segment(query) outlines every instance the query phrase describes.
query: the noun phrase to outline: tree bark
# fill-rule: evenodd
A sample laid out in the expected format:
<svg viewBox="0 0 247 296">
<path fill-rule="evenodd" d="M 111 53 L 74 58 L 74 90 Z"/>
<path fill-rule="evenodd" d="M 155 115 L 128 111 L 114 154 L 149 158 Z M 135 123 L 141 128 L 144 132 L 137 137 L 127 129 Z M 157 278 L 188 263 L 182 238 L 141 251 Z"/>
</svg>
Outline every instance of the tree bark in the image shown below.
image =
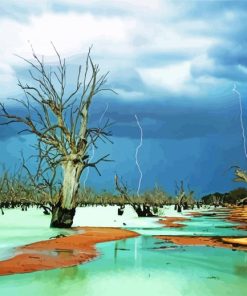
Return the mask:
<svg viewBox="0 0 247 296">
<path fill-rule="evenodd" d="M 63 185 L 60 197 L 57 203 L 54 207 L 52 213 L 52 217 L 50 227 L 65 228 L 69 228 L 72 226 L 75 213 L 76 205 L 76 200 L 78 192 L 79 186 L 79 182 L 83 167 L 81 163 L 76 164 L 72 161 L 69 161 L 63 165 L 64 176 Z"/>
</svg>

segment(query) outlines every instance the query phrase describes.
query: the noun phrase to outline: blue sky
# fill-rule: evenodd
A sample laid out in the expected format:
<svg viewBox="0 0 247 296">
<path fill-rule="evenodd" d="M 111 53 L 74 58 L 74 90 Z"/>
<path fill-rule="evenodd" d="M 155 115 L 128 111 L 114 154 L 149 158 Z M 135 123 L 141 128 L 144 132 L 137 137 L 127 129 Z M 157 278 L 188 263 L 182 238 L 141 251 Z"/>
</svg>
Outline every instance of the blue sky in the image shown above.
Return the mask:
<svg viewBox="0 0 247 296">
<path fill-rule="evenodd" d="M 0 4 L 0 100 L 17 112 L 22 112 L 8 98 L 22 95 L 17 85 L 17 79 L 26 80 L 28 67 L 14 54 L 31 57 L 30 42 L 35 49 L 36 53 L 44 55 L 48 63 L 54 63 L 55 57 L 50 42 L 51 40 L 70 65 L 71 80 L 73 84 L 73 69 L 78 63 L 82 63 L 89 46 L 93 44 L 93 60 L 101 65 L 102 71 L 110 71 L 109 86 L 118 92 L 118 96 L 108 93 L 95 99 L 91 115 L 91 124 L 96 123 L 108 104 L 108 109 L 105 116 L 116 122 L 113 128 L 114 144 L 99 147 L 97 154 L 110 151 L 114 163 L 101 165 L 102 177 L 97 177 L 94 171 L 89 173 L 88 185 L 99 189 L 113 189 L 113 176 L 115 172 L 124 177 L 132 189 L 136 190 L 139 176 L 135 161 L 135 150 L 139 142 L 139 131 L 134 115 L 138 115 L 144 134 L 143 146 L 139 151 L 140 164 L 143 171 L 142 191 L 158 184 L 173 194 L 175 180 L 183 180 L 195 188 L 198 195 L 214 191 L 224 191 L 240 185 L 232 182 L 232 172 L 228 170 L 231 165 L 238 165 L 246 169 L 247 161 L 244 155 L 242 133 L 240 125 L 240 113 L 238 97 L 232 91 L 234 82 L 242 96 L 244 121 L 246 126 L 247 92 L 246 88 L 247 72 L 247 37 L 246 33 L 247 1 L 202 0 L 198 1 L 166 0 L 106 1 L 87 0 L 83 1 L 71 0 L 38 1 L 30 0 L 22 1 L 2 0 Z M 16 126 L 2 127 L 0 131 L 0 160 L 12 169 L 18 161 L 21 149 L 27 154 L 31 153 L 30 144 L 34 142 L 33 137 L 23 135 L 18 137 Z"/>
</svg>

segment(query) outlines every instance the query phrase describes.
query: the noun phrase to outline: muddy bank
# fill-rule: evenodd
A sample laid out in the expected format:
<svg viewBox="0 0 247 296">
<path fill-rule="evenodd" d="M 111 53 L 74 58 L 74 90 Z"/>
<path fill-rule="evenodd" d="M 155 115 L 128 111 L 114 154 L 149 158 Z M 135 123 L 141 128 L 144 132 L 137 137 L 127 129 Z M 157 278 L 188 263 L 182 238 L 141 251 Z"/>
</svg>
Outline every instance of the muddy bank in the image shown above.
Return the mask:
<svg viewBox="0 0 247 296">
<path fill-rule="evenodd" d="M 200 212 L 190 212 L 185 215 L 187 216 L 196 217 L 200 217 L 204 215 Z"/>
<path fill-rule="evenodd" d="M 227 216 L 227 215 L 229 212 L 229 210 L 221 209 L 213 209 L 215 210 L 210 210 L 202 212 L 188 212 L 190 213 L 186 214 L 186 216 L 197 217 L 205 217 L 216 218 L 216 219 Z"/>
<path fill-rule="evenodd" d="M 157 222 L 159 223 L 163 225 L 164 225 L 164 227 L 181 228 L 185 227 L 187 225 L 180 223 L 177 222 L 182 222 L 191 220 L 192 219 L 181 217 L 161 217 L 165 219 L 161 219 Z"/>
<path fill-rule="evenodd" d="M 217 247 L 228 248 L 236 250 L 247 250 L 247 238 L 235 238 L 237 237 L 231 238 L 217 237 L 189 236 L 154 236 L 157 238 L 166 241 L 171 242 L 178 245 L 191 246 L 202 246 Z"/>
<path fill-rule="evenodd" d="M 188 216 L 195 217 L 201 217 L 205 216 L 217 219 L 223 219 L 232 222 L 240 224 L 238 225 L 229 226 L 230 229 L 230 227 L 247 231 L 247 206 L 242 207 L 238 206 L 234 206 L 236 207 L 225 208 L 221 208 L 213 210 L 211 210 L 207 212 L 190 212 L 186 215 Z"/>
<path fill-rule="evenodd" d="M 247 238 L 222 238 L 222 241 L 230 244 L 242 246 L 246 246 L 246 250 L 247 248 Z"/>
<path fill-rule="evenodd" d="M 0 262 L 0 275 L 9 275 L 19 273 L 24 273 L 57 268 L 77 265 L 91 260 L 97 256 L 98 254 L 95 247 L 95 244 L 108 241 L 124 239 L 138 236 L 138 234 L 134 232 L 122 229 L 115 228 L 87 227 L 83 227 L 81 228 L 76 228 L 82 233 L 64 237 L 38 242 L 18 248 L 14 257 Z"/>
<path fill-rule="evenodd" d="M 243 206 L 245 207 L 236 207 L 231 210 L 227 219 L 228 220 L 232 222 L 241 223 L 241 224 L 235 227 L 238 229 L 240 229 L 247 230 L 247 206 Z"/>
</svg>

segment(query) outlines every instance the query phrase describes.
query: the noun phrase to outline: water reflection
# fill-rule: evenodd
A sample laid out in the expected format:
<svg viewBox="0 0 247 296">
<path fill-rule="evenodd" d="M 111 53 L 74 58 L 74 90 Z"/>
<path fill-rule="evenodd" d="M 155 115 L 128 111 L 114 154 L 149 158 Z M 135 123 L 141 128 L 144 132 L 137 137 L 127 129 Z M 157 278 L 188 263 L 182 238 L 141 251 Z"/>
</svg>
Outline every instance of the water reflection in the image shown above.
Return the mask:
<svg viewBox="0 0 247 296">
<path fill-rule="evenodd" d="M 58 278 L 58 282 L 69 281 L 73 280 L 80 279 L 80 281 L 85 281 L 87 277 L 87 273 L 86 270 L 81 270 L 80 271 L 79 266 L 72 266 L 74 267 L 70 267 L 59 269 Z"/>
<path fill-rule="evenodd" d="M 114 261 L 116 264 L 117 260 L 118 246 L 118 242 L 115 242 L 114 251 Z"/>
<path fill-rule="evenodd" d="M 247 276 L 247 265 L 245 264 L 241 264 L 243 265 L 236 265 L 234 271 L 236 275 L 241 276 L 243 276 L 246 280 Z"/>
</svg>

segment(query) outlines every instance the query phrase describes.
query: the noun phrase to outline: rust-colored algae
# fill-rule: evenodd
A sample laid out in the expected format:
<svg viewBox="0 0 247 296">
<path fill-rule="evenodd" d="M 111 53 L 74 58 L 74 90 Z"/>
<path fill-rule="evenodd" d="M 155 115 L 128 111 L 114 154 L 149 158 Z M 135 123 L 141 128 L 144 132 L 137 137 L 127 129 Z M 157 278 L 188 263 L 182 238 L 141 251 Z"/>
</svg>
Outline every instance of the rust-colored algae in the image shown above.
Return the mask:
<svg viewBox="0 0 247 296">
<path fill-rule="evenodd" d="M 76 229 L 85 231 L 84 233 L 38 242 L 18 248 L 15 256 L 9 259 L 0 262 L 0 275 L 7 275 L 45 270 L 63 267 L 67 267 L 77 265 L 93 259 L 98 255 L 95 246 L 98 243 L 134 237 L 138 236 L 138 234 L 134 232 L 122 229 L 102 227 L 84 227 Z"/>
<path fill-rule="evenodd" d="M 238 229 L 247 230 L 247 206 L 243 206 L 245 207 L 235 207 L 231 210 L 229 214 L 228 219 L 229 220 L 233 222 L 241 223 L 241 225 L 237 225 L 236 228 Z"/>
<path fill-rule="evenodd" d="M 236 250 L 247 250 L 247 237 L 216 237 L 194 236 L 166 236 L 160 235 L 162 236 L 156 236 L 156 238 L 174 243 L 174 244 L 186 246 L 202 246 L 217 247 L 228 248 Z M 227 219 L 233 222 L 242 223 L 239 225 L 231 226 L 239 229 L 247 230 L 247 206 L 243 207 L 235 207 L 230 210 Z M 181 221 L 185 221 L 187 218 L 178 217 L 180 218 L 173 217 L 167 218 L 158 222 L 170 227 L 183 227 L 186 225 L 177 223 L 175 222 Z M 194 217 L 207 216 L 207 213 L 195 212 L 189 212 L 188 215 Z M 225 208 L 224 211 L 228 212 Z"/>
<path fill-rule="evenodd" d="M 228 248 L 238 250 L 247 250 L 247 238 L 229 238 L 219 237 L 187 236 L 164 236 L 160 235 L 162 236 L 155 236 L 156 238 L 174 243 L 174 244 L 188 246 L 202 246 L 217 247 Z"/>
<path fill-rule="evenodd" d="M 190 219 L 182 217 L 162 217 L 165 219 L 161 219 L 158 221 L 161 225 L 162 224 L 166 227 L 178 228 L 182 228 L 186 226 L 187 225 L 180 223 L 176 223 L 178 222 L 182 222 L 190 220 Z"/>
<path fill-rule="evenodd" d="M 190 212 L 186 215 L 188 216 L 197 217 L 202 217 L 203 215 L 203 213 L 199 212 Z"/>
</svg>

